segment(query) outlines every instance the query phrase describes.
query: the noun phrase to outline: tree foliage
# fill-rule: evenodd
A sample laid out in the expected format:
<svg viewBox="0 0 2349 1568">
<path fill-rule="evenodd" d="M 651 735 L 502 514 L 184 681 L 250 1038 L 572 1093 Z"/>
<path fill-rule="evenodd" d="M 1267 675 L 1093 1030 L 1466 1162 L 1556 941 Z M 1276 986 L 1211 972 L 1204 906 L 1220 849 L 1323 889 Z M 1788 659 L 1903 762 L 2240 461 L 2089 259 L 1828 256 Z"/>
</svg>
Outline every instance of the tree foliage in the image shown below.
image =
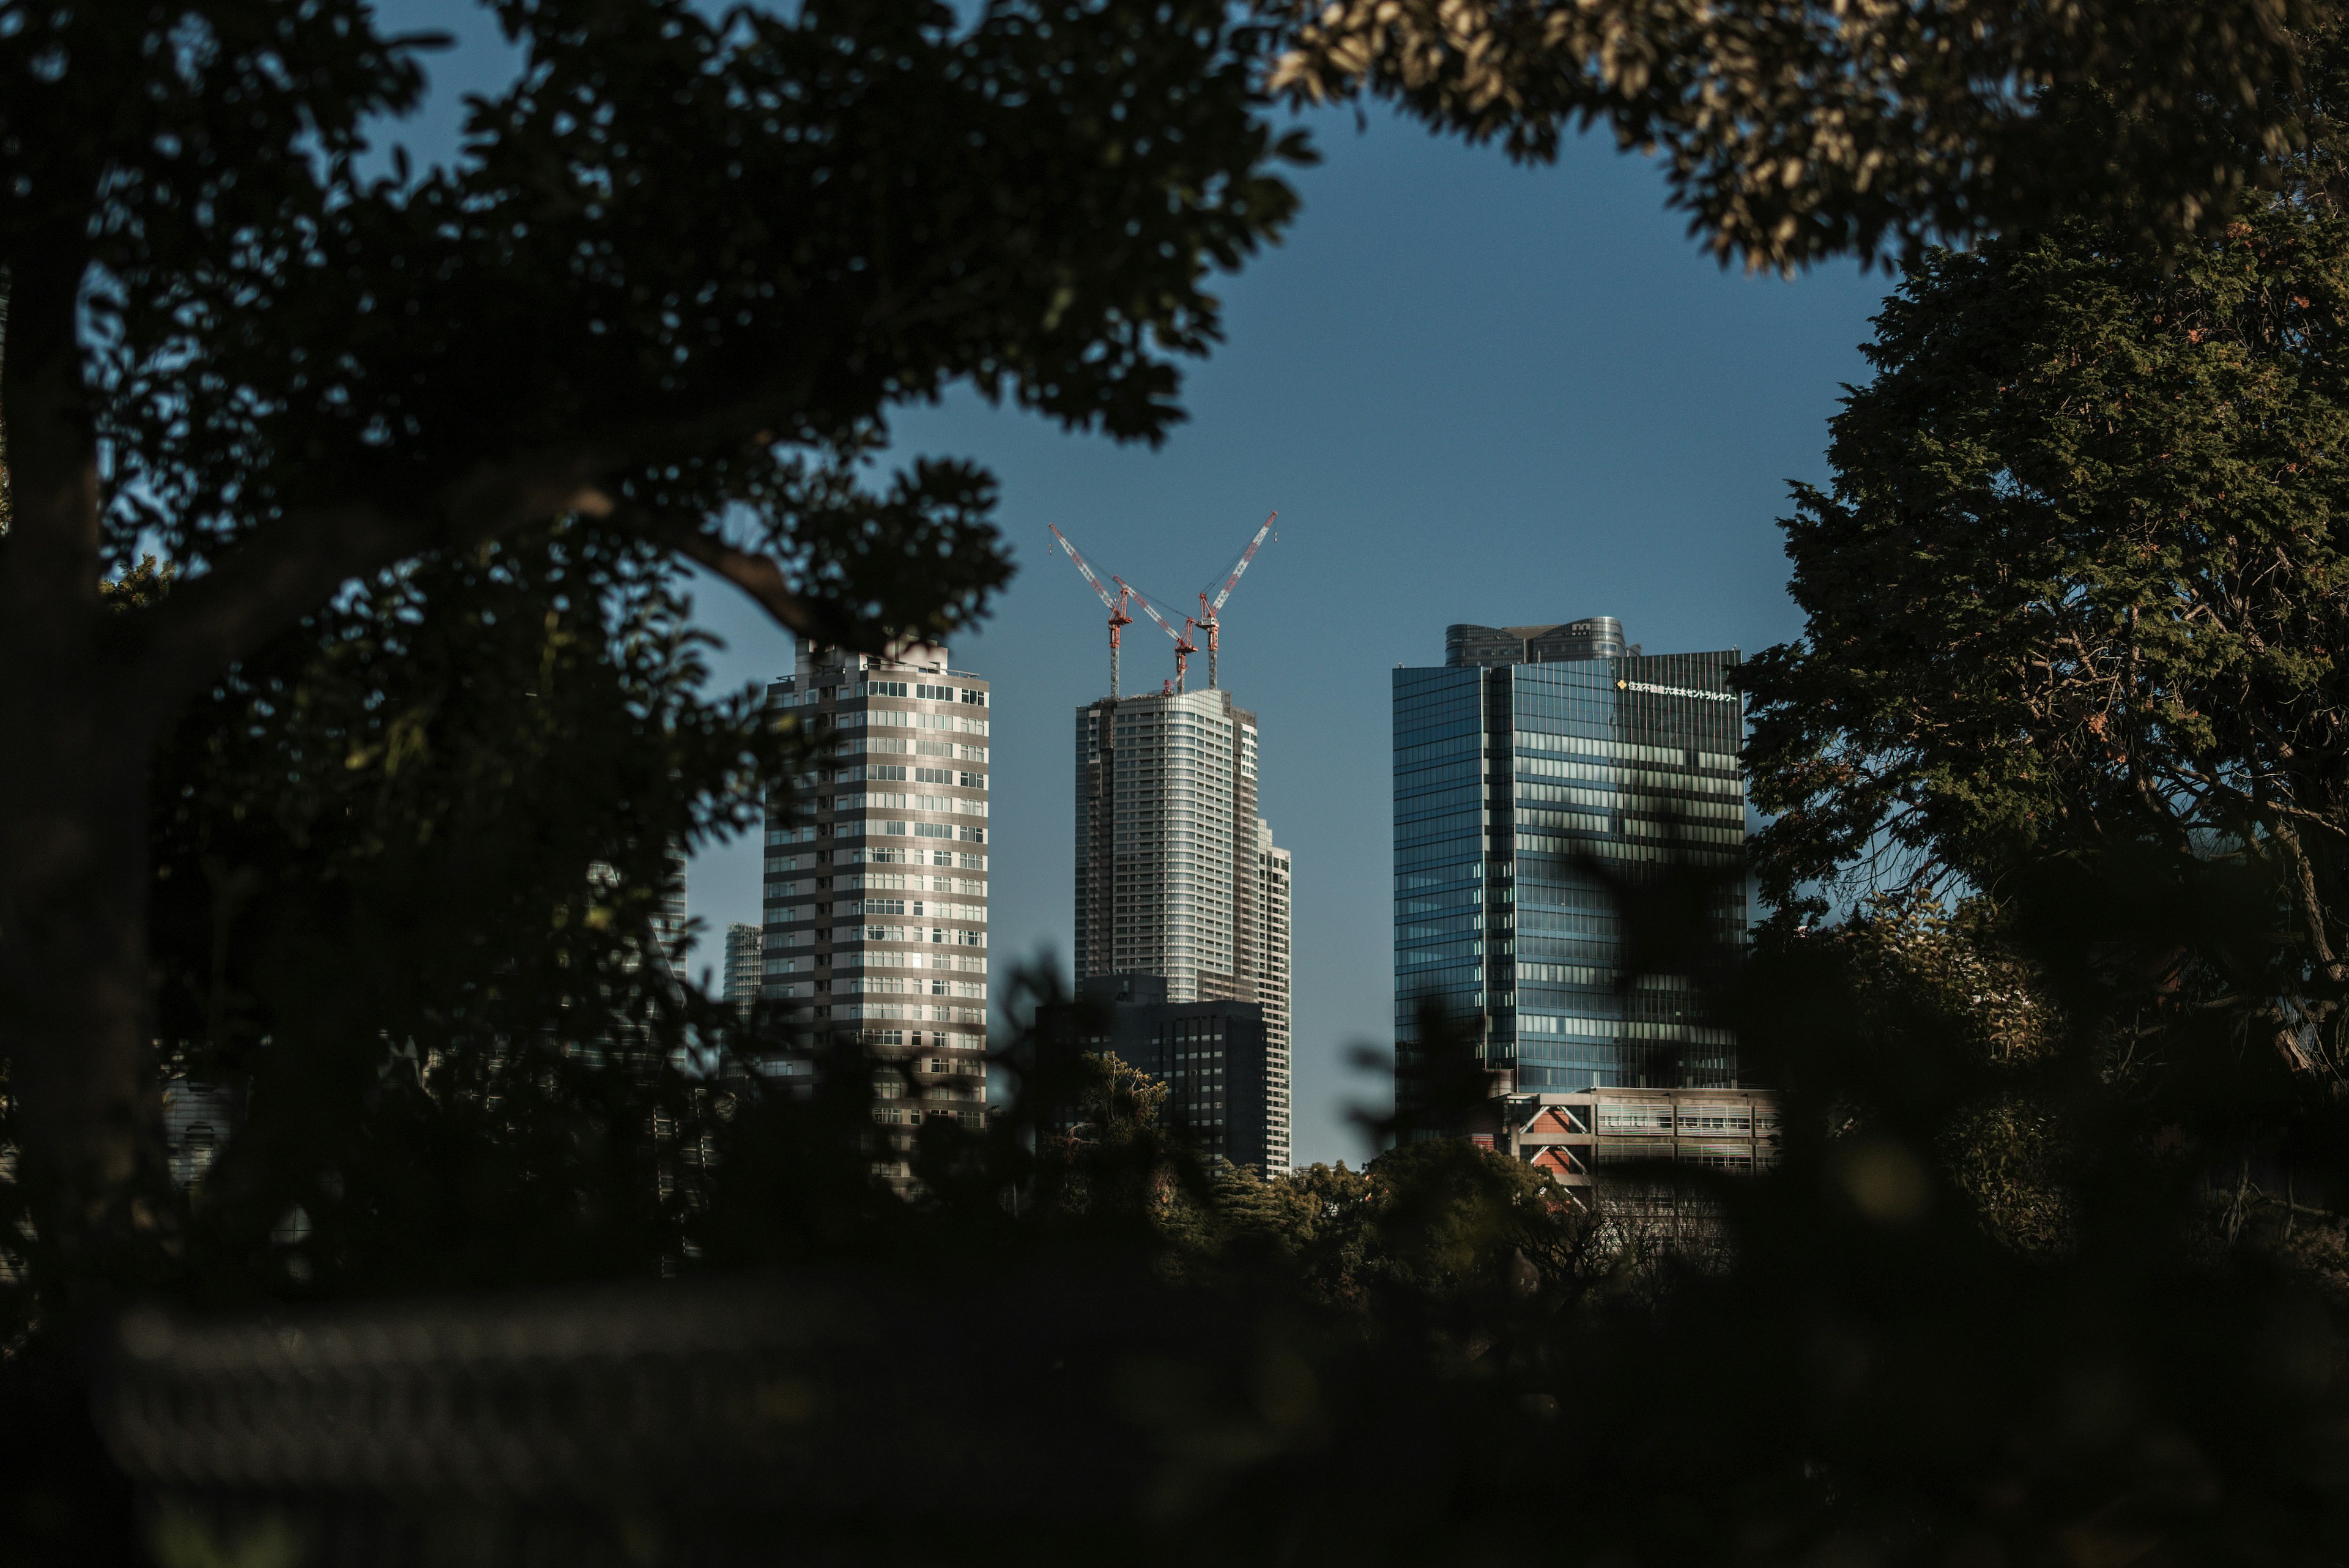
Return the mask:
<svg viewBox="0 0 2349 1568">
<path fill-rule="evenodd" d="M 2092 216 L 2163 242 L 2213 230 L 2250 189 L 2310 181 L 2309 154 L 2326 141 L 2338 104 L 2337 15 L 2323 3 L 2134 4 L 2125 0 L 2043 7 L 1951 0 L 1926 5 L 1703 4 L 1681 0 L 1289 0 L 1290 32 L 1271 79 L 1300 102 L 1372 96 L 1477 142 L 1497 139 L 1518 159 L 1552 160 L 1568 131 L 1604 123 L 1622 147 L 1661 155 L 1672 199 L 1716 255 L 1786 270 L 1831 256 L 1915 257 L 1929 240 L 2025 231 L 2063 216 Z"/>
<path fill-rule="evenodd" d="M 128 1193 L 155 1177 L 149 894 L 154 873 L 139 831 L 161 748 L 214 743 L 178 726 L 191 708 L 287 726 L 225 767 L 301 759 L 286 813 L 351 803 L 316 782 L 336 753 L 451 794 L 385 794 L 387 843 L 432 824 L 444 836 L 406 871 L 471 850 L 520 879 L 472 909 L 588 907 L 579 861 L 558 894 L 482 802 L 501 766 L 554 762 L 520 722 L 516 755 L 444 774 L 411 752 L 477 632 L 486 670 L 534 637 L 630 659 L 585 624 L 686 560 L 731 581 L 798 634 L 873 648 L 968 624 L 1007 576 L 988 474 L 959 459 L 880 468 L 893 410 L 963 384 L 1075 429 L 1154 441 L 1177 420 L 1178 370 L 1221 330 L 1209 279 L 1278 236 L 1296 203 L 1278 171 L 1309 154 L 1260 114 L 1262 31 L 1218 5 L 1004 0 L 975 14 L 860 0 L 713 14 L 680 0 L 520 0 L 495 8 L 523 64 L 511 86 L 471 102 L 453 162 L 372 172 L 367 137 L 419 99 L 428 38 L 390 36 L 359 0 L 221 4 L 0 9 L 0 282 L 10 313 L 0 384 L 11 508 L 0 559 L 0 1002 L 26 1170 L 58 1246 L 141 1227 Z M 561 763 L 605 779 L 651 835 L 705 831 L 744 801 L 742 717 L 645 710 L 661 747 L 628 762 L 616 710 Z M 448 992 L 348 995 L 340 1028 L 378 1001 L 390 1038 Z M 313 934 L 378 936 L 404 891 L 389 875 L 357 884 L 382 907 Z M 153 551 L 170 587 L 109 604 L 100 587 Z M 678 806 L 640 772 L 666 762 L 715 803 Z M 217 851 L 234 832 L 202 810 L 185 826 Z M 577 930 L 516 961 L 534 980 Z M 462 920 L 432 933 L 453 966 L 469 934 Z M 372 629 L 355 633 L 351 594 L 379 600 Z"/>
<path fill-rule="evenodd" d="M 1991 891 L 2095 868 L 2065 905 L 2074 940 L 2120 943 L 2140 992 L 2180 985 L 2295 1065 L 2335 1061 L 2349 918 L 2349 742 L 2338 656 L 2345 631 L 2343 441 L 2349 434 L 2341 353 L 2349 228 L 2324 205 L 2277 200 L 2170 258 L 2080 226 L 1930 258 L 1887 305 L 1867 352 L 1878 373 L 1833 421 L 1831 489 L 1799 488 L 1786 535 L 1806 635 L 1753 661 L 1754 799 L 1778 816 L 1757 843 L 1764 883 L 1776 898 L 1852 876 L 1943 878 Z"/>
</svg>

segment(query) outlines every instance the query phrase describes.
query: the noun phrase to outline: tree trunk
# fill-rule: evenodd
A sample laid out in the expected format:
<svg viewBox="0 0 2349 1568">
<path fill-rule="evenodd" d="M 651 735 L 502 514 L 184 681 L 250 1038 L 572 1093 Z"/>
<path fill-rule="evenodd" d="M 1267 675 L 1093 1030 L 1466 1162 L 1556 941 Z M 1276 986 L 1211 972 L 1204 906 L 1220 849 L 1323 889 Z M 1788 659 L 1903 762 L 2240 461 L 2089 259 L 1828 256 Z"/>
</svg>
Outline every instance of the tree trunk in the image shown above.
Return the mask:
<svg viewBox="0 0 2349 1568">
<path fill-rule="evenodd" d="M 21 1177 L 43 1211 L 43 1250 L 60 1256 L 95 1239 L 75 1235 L 88 1224 L 112 1230 L 158 1152 L 159 1109 L 147 1079 L 151 1029 L 146 939 L 146 741 L 131 715 L 108 711 L 112 695 L 81 671 L 40 667 L 0 639 L 0 1042 L 6 1053 Z"/>
<path fill-rule="evenodd" d="M 19 1178 L 35 1218 L 37 1253 L 48 1262 L 44 1294 L 61 1282 L 76 1296 L 101 1293 L 150 1235 L 157 1211 L 138 1200 L 146 1180 L 160 1175 L 160 1103 L 150 1079 L 150 1011 L 146 942 L 148 766 L 161 706 L 139 678 L 131 628 L 102 606 L 98 475 L 72 325 L 79 274 L 59 267 L 45 276 L 17 274 L 0 405 L 7 431 L 12 519 L 0 545 L 0 1048 L 5 1054 Z"/>
</svg>

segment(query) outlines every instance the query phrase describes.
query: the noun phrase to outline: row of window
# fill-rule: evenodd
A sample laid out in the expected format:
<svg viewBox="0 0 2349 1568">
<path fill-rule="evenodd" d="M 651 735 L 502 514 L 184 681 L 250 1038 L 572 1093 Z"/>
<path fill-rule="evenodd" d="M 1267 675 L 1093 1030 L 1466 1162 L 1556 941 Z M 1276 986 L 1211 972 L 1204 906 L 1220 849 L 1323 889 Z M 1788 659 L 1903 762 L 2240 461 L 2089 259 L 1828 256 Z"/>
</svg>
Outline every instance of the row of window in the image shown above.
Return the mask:
<svg viewBox="0 0 2349 1568">
<path fill-rule="evenodd" d="M 827 983 L 831 993 L 852 993 L 950 996 L 985 1000 L 986 983 L 900 976 L 864 976 L 835 979 Z"/>
<path fill-rule="evenodd" d="M 1561 932 L 1591 935 L 1611 935 L 1619 929 L 1619 920 L 1612 912 L 1568 909 L 1560 908 L 1526 905 L 1499 913 L 1494 922 L 1496 929 L 1521 929 L 1529 932 Z"/>
<path fill-rule="evenodd" d="M 1742 801 L 1725 802 L 1681 798 L 1665 803 L 1638 794 L 1546 784 L 1518 782 L 1514 787 L 1514 796 L 1519 802 L 1541 802 L 1595 807 L 1606 812 L 1625 808 L 1642 809 L 1651 815 L 1661 814 L 1744 822 L 1744 815 Z"/>
<path fill-rule="evenodd" d="M 874 792 L 855 794 L 842 794 L 828 802 L 819 802 L 819 810 L 828 807 L 841 814 L 876 810 L 910 810 L 988 816 L 988 802 L 959 796 L 937 796 L 890 792 Z"/>
<path fill-rule="evenodd" d="M 898 819 L 873 819 L 851 818 L 835 825 L 834 836 L 843 838 L 865 836 L 907 836 L 979 843 L 986 842 L 987 828 L 978 826 L 925 822 L 908 822 Z"/>
<path fill-rule="evenodd" d="M 1741 777 L 1718 777 L 1684 771 L 1663 773 L 1602 763 L 1568 760 L 1530 754 L 1520 746 L 1511 763 L 1516 777 L 1572 778 L 1649 792 L 1697 792 L 1743 796 L 1744 784 Z"/>
<path fill-rule="evenodd" d="M 1619 958 L 1619 943 L 1610 938 L 1572 938 L 1528 933 L 1519 939 L 1497 942 L 1495 951 L 1503 957 L 1519 953 L 1551 962 L 1612 964 Z"/>
<path fill-rule="evenodd" d="M 1517 981 L 1520 985 L 1545 982 L 1558 984 L 1589 986 L 1612 985 L 1617 982 L 1620 971 L 1612 968 L 1520 961 L 1514 966 Z"/>
<path fill-rule="evenodd" d="M 1485 843 L 1480 824 L 1474 820 L 1441 819 L 1414 829 L 1414 842 L 1409 853 L 1398 853 L 1396 863 L 1399 874 L 1480 857 Z"/>
<path fill-rule="evenodd" d="M 1687 750 L 1520 728 L 1516 732 L 1516 749 L 1519 755 L 1546 752 L 1646 762 L 1677 767 L 1687 767 L 1689 760 Z M 1738 765 L 1736 757 L 1699 752 L 1698 764 L 1734 771 Z"/>
<path fill-rule="evenodd" d="M 1530 907 L 1543 906 L 1610 911 L 1617 908 L 1615 895 L 1606 888 L 1574 882 L 1558 883 L 1543 880 L 1528 880 L 1501 885 L 1495 890 L 1498 900 Z"/>
<path fill-rule="evenodd" d="M 984 736 L 988 733 L 988 721 L 955 715 L 894 710 L 853 710 L 837 714 L 836 722 L 840 729 L 883 728 L 920 729 Z"/>
<path fill-rule="evenodd" d="M 1444 846 L 1428 854 L 1429 858 L 1454 858 L 1449 841 L 1464 838 L 1468 844 L 1481 846 L 1483 835 L 1480 820 L 1472 816 L 1464 821 L 1455 813 L 1441 813 L 1422 821 L 1397 826 L 1393 846 L 1399 858 L 1416 859 L 1407 851 L 1430 851 L 1432 846 Z"/>
<path fill-rule="evenodd" d="M 833 905 L 830 913 L 835 917 L 845 917 L 882 915 L 967 920 L 983 923 L 988 919 L 987 906 L 957 902 L 913 900 L 909 906 L 905 899 L 864 898 L 838 901 Z"/>
<path fill-rule="evenodd" d="M 833 967 L 835 972 L 858 969 L 886 969 L 890 968 L 987 973 L 988 962 L 986 956 L 911 953 L 874 950 L 852 950 L 834 955 Z"/>
<path fill-rule="evenodd" d="M 1522 1041 L 1533 1043 L 1528 1037 L 1545 1036 L 1584 1044 L 1609 1044 L 1630 1041 L 1662 1041 L 1716 1045 L 1734 1045 L 1734 1034 L 1729 1030 L 1713 1026 L 1518 1012 L 1515 1020 L 1515 1034 Z M 1507 1033 L 1506 1020 L 1495 1020 L 1495 1033 Z"/>
<path fill-rule="evenodd" d="M 829 1014 L 834 1021 L 895 1020 L 974 1023 L 984 1024 L 987 1021 L 985 1009 L 916 1005 L 912 1003 L 865 1003 L 833 1004 Z"/>
<path fill-rule="evenodd" d="M 943 741 L 929 741 L 912 738 L 861 735 L 841 739 L 835 747 L 840 755 L 889 754 L 934 756 L 943 759 L 986 763 L 988 759 L 988 748 L 985 746 Z"/>
<path fill-rule="evenodd" d="M 1521 1012 L 1516 1015 L 1516 1029 L 1520 1035 L 1534 1033 L 1566 1036 L 1599 1044 L 1610 1043 L 1615 1037 L 1616 1025 L 1599 1021 L 1549 1014 Z"/>
<path fill-rule="evenodd" d="M 864 1044 L 877 1045 L 909 1045 L 919 1047 L 926 1044 L 925 1032 L 895 1030 L 867 1030 L 858 1032 Z M 932 1030 L 926 1033 L 926 1044 L 942 1049 L 978 1049 L 984 1041 L 964 1034 Z M 883 1097 L 902 1097 L 902 1083 L 885 1076 L 874 1080 L 874 1093 Z M 929 1094 L 940 1093 L 944 1086 L 933 1085 L 923 1092 Z M 883 1085 L 897 1085 L 887 1095 L 883 1095 Z M 978 1064 L 970 1064 L 964 1069 L 968 1071 Z"/>
<path fill-rule="evenodd" d="M 962 930 L 931 927 L 911 927 L 865 924 L 836 926 L 833 932 L 835 942 L 864 941 L 870 942 L 920 943 L 926 940 L 932 944 L 958 946 L 983 947 L 987 945 L 987 932 L 978 930 Z"/>
<path fill-rule="evenodd" d="M 950 769 L 880 764 L 864 764 L 836 770 L 833 775 L 833 781 L 843 783 L 863 782 L 867 780 L 918 783 L 982 790 L 987 788 L 987 774 Z"/>
<path fill-rule="evenodd" d="M 1727 867 L 1736 866 L 1740 857 L 1735 854 L 1680 845 L 1655 846 L 1602 837 L 1568 839 L 1553 834 L 1520 831 L 1516 836 L 1519 855 L 1544 855 L 1561 857 L 1588 854 L 1599 858 L 1661 863 L 1682 862 Z M 1740 845 L 1744 839 L 1742 832 L 1732 834 L 1729 830 L 1687 829 L 1685 835 L 1724 844 Z"/>
<path fill-rule="evenodd" d="M 983 854 L 962 853 L 942 849 L 928 850 L 898 846 L 873 846 L 838 850 L 835 854 L 838 864 L 906 864 L 986 870 L 988 857 Z M 961 890 L 984 892 L 984 887 Z"/>
<path fill-rule="evenodd" d="M 1397 970 L 1417 969 L 1432 965 L 1451 964 L 1482 956 L 1483 943 L 1476 941 L 1454 941 L 1435 945 L 1422 946 L 1398 951 Z"/>
<path fill-rule="evenodd" d="M 890 697 L 985 707 L 988 703 L 988 691 L 977 688 L 958 688 L 949 685 L 870 679 L 858 680 L 845 689 L 851 698 Z M 811 705 L 839 697 L 844 688 L 835 685 L 815 686 L 803 694 L 789 690 L 771 691 L 770 706 L 784 708 Z"/>
<path fill-rule="evenodd" d="M 983 896 L 988 892 L 985 879 L 951 877 L 927 877 L 893 873 L 856 873 L 834 877 L 833 886 L 840 889 L 865 888 L 945 892 Z"/>
<path fill-rule="evenodd" d="M 1684 1109 L 1677 1117 L 1670 1106 L 1651 1107 L 1638 1104 L 1619 1105 L 1603 1101 L 1598 1106 L 1598 1127 L 1600 1134 L 1672 1134 L 1676 1136 L 1774 1136 L 1779 1122 L 1774 1109 L 1757 1113 L 1742 1108 L 1694 1115 Z"/>
<path fill-rule="evenodd" d="M 1670 843 L 1699 843 L 1723 846 L 1741 846 L 1746 842 L 1743 826 L 1735 828 L 1707 826 L 1685 821 L 1659 820 L 1638 815 L 1625 815 L 1622 829 L 1623 837 L 1638 839 L 1661 840 Z"/>
</svg>

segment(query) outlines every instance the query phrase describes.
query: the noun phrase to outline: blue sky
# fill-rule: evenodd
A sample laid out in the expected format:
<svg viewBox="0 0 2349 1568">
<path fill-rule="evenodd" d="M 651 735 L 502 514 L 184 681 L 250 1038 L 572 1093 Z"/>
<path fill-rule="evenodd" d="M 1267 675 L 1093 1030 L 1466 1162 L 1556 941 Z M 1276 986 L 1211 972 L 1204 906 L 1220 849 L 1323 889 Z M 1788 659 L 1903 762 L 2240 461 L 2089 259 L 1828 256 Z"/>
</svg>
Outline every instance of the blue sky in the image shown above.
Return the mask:
<svg viewBox="0 0 2349 1568">
<path fill-rule="evenodd" d="M 1279 526 L 1224 611 L 1223 682 L 1262 723 L 1261 808 L 1295 859 L 1295 1148 L 1299 1161 L 1362 1158 L 1346 1107 L 1383 1099 L 1385 1083 L 1348 1064 L 1351 1046 L 1391 1040 L 1389 672 L 1397 663 L 1440 664 L 1444 624 L 1543 622 L 1611 613 L 1649 652 L 1766 646 L 1796 631 L 1775 524 L 1789 479 L 1822 480 L 1826 424 L 1844 384 L 1866 374 L 1857 349 L 1888 280 L 1845 264 L 1787 280 L 1723 272 L 1688 240 L 1651 166 L 1586 139 L 1552 168 L 1526 169 L 1372 113 L 1364 130 L 1349 112 L 1311 121 L 1325 163 L 1298 178 L 1305 210 L 1286 244 L 1222 286 L 1229 339 L 1187 382 L 1188 421 L 1158 451 L 1071 436 L 963 395 L 897 420 L 898 450 L 973 457 L 1002 479 L 1000 522 L 1021 569 L 986 628 L 955 642 L 955 663 L 992 680 L 991 947 L 997 967 L 1041 950 L 1067 959 L 1071 931 L 1072 711 L 1107 689 L 1103 611 L 1046 533 L 1056 523 L 1101 566 L 1170 597 L 1195 592 L 1276 508 Z M 790 641 L 722 584 L 698 592 L 698 617 L 728 645 L 715 662 L 725 684 L 762 680 L 790 669 Z M 759 919 L 758 852 L 744 843 L 697 857 L 688 898 L 714 946 L 727 921 Z M 1143 622 L 1125 636 L 1129 691 L 1172 674 L 1171 643 Z M 436 69 L 436 88 L 484 81 L 498 69 L 497 50 L 469 47 Z M 419 3 L 392 8 L 394 22 L 483 34 L 461 6 Z M 441 90 L 409 138 L 421 153 L 444 146 L 452 109 Z"/>
</svg>

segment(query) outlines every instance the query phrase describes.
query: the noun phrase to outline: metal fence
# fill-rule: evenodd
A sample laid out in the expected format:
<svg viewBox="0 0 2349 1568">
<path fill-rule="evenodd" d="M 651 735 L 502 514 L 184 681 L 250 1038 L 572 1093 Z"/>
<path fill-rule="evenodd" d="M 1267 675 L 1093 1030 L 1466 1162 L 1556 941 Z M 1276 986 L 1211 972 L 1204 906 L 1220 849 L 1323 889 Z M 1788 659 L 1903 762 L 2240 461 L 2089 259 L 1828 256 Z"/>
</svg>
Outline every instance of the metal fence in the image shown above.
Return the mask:
<svg viewBox="0 0 2349 1568">
<path fill-rule="evenodd" d="M 1264 1325 L 1148 1285 L 1050 1277 L 1002 1283 L 801 1277 L 719 1287 L 688 1283 L 465 1302 L 394 1303 L 209 1321 L 140 1314 L 123 1321 L 95 1400 L 101 1436 L 140 1494 L 152 1539 L 191 1542 L 185 1560 L 336 1565 L 740 1563 L 832 1558 L 938 1562 L 1031 1552 L 1045 1521 L 1057 1540 L 1109 1539 L 1224 1472 L 1261 1462 L 1297 1438 L 1296 1400 L 1266 1402 Z"/>
</svg>

